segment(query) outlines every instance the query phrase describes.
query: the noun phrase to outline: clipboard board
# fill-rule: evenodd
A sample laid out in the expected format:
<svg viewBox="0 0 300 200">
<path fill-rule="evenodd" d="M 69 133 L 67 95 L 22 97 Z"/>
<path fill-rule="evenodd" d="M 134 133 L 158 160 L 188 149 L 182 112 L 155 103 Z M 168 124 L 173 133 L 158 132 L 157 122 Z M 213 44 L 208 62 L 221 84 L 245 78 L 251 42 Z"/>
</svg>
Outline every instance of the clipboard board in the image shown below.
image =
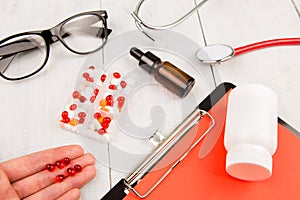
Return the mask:
<svg viewBox="0 0 300 200">
<path fill-rule="evenodd" d="M 168 200 L 197 199 L 216 199 L 229 200 L 241 199 L 245 200 L 262 199 L 300 199 L 299 187 L 300 183 L 300 139 L 297 131 L 291 127 L 278 117 L 278 147 L 276 152 L 273 157 L 273 173 L 271 177 L 265 181 L 255 182 L 242 181 L 234 178 L 227 174 L 225 170 L 225 165 L 226 151 L 223 144 L 224 128 L 224 121 L 226 115 L 227 95 L 235 86 L 229 83 L 223 83 L 214 90 L 203 102 L 199 104 L 199 108 L 210 111 L 214 108 L 214 112 L 210 114 L 216 119 L 216 125 L 211 131 L 210 137 L 216 138 L 216 134 L 221 134 L 210 152 L 204 159 L 198 159 L 199 150 L 205 146 L 204 141 L 198 144 L 188 154 L 185 158 L 175 165 L 170 174 L 144 199 L 149 200 L 153 200 L 164 199 Z M 118 200 L 116 199 L 135 200 L 141 199 L 131 190 L 127 190 L 126 186 L 122 185 L 122 179 L 103 199 Z M 164 173 L 164 169 L 160 169 L 145 175 L 134 187 L 134 189 L 145 193 Z M 201 135 L 208 126 L 209 120 L 202 118 L 197 125 L 198 130 L 197 133 Z M 214 113 L 219 113 L 217 117 Z"/>
</svg>

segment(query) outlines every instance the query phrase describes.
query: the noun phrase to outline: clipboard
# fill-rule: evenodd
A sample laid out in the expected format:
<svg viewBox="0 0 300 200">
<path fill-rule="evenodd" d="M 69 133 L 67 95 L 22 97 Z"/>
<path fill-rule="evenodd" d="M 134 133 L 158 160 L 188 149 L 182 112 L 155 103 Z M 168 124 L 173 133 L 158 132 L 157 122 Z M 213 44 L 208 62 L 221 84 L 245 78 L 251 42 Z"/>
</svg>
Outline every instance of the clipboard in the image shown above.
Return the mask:
<svg viewBox="0 0 300 200">
<path fill-rule="evenodd" d="M 199 159 L 198 155 L 201 148 L 205 147 L 204 141 L 198 144 L 179 162 L 173 167 L 171 172 L 144 199 L 149 200 L 168 199 L 166 200 L 197 199 L 219 199 L 226 200 L 243 199 L 247 200 L 260 199 L 300 199 L 299 187 L 300 183 L 300 140 L 298 132 L 278 117 L 278 147 L 276 152 L 273 157 L 273 173 L 271 177 L 265 181 L 255 182 L 242 181 L 234 178 L 227 174 L 225 170 L 225 165 L 226 151 L 223 144 L 224 128 L 224 120 L 226 115 L 227 95 L 235 86 L 229 83 L 223 83 L 216 88 L 204 101 L 199 104 L 199 108 L 209 111 L 214 110 L 211 114 L 215 119 L 216 124 L 212 130 L 211 138 L 216 138 L 216 134 L 221 134 L 210 152 L 207 148 L 208 155 L 204 159 Z M 116 184 L 102 199 L 119 200 L 117 199 L 134 200 L 142 199 L 133 191 L 138 191 L 144 193 L 149 190 L 158 179 L 163 175 L 168 168 L 164 168 L 147 174 L 134 186 L 134 190 L 126 185 L 123 180 Z M 197 123 L 197 135 L 202 135 L 209 125 L 209 120 L 204 118 Z"/>
</svg>

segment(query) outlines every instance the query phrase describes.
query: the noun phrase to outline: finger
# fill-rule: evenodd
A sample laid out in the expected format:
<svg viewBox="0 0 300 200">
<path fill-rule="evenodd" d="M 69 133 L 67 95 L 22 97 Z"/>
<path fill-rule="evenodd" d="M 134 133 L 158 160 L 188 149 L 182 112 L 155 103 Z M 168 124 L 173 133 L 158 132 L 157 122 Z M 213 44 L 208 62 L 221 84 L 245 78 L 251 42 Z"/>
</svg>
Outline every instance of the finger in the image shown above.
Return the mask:
<svg viewBox="0 0 300 200">
<path fill-rule="evenodd" d="M 83 155 L 84 151 L 79 145 L 71 145 L 67 146 L 59 147 L 38 152 L 34 153 L 7 161 L 0 164 L 0 166 L 7 175 L 11 183 L 15 181 L 33 174 L 44 169 L 46 164 L 50 163 L 54 163 L 56 161 L 65 157 L 70 157 L 68 158 L 73 159 L 82 155 Z"/>
<path fill-rule="evenodd" d="M 67 177 L 63 182 L 59 183 L 55 183 L 32 195 L 26 198 L 23 199 L 27 200 L 33 200 L 37 199 L 50 200 L 57 199 L 68 191 L 74 188 L 80 188 L 83 186 L 92 179 L 94 178 L 96 174 L 96 170 L 94 165 L 90 165 L 84 168 L 83 168 L 82 172 L 81 172 L 77 174 L 73 177 Z"/>
<path fill-rule="evenodd" d="M 4 171 L 0 168 L 0 184 L 1 188 L 0 191 L 0 195 L 1 199 L 8 199 L 15 200 L 19 199 L 17 194 L 13 187 L 11 185 Z"/>
<path fill-rule="evenodd" d="M 81 165 L 83 168 L 89 165 L 92 165 L 96 163 L 95 157 L 88 153 L 80 157 L 73 160 L 71 160 L 70 164 L 63 169 L 60 169 L 56 168 L 55 172 L 49 172 L 48 170 L 44 170 L 32 175 L 20 180 L 15 182 L 12 184 L 15 189 L 17 192 L 20 198 L 23 198 L 35 193 L 52 184 L 55 182 L 55 178 L 58 174 L 62 174 L 66 175 L 66 170 L 68 167 L 72 167 L 77 164 Z"/>
<path fill-rule="evenodd" d="M 76 188 L 75 188 L 71 190 L 66 193 L 62 196 L 57 199 L 58 200 L 78 200 L 80 197 L 80 189 Z"/>
</svg>

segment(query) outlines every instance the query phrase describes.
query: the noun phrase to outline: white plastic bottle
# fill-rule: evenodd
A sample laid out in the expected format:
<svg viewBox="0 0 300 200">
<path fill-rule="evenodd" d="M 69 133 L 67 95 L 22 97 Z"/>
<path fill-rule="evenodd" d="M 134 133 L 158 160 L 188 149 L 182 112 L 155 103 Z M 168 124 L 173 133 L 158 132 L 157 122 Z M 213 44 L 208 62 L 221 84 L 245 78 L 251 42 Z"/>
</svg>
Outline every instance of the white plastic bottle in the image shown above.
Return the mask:
<svg viewBox="0 0 300 200">
<path fill-rule="evenodd" d="M 249 181 L 257 181 L 269 178 L 272 174 L 272 156 L 275 152 L 277 148 L 277 140 L 278 136 L 277 125 L 277 117 L 278 113 L 277 108 L 277 95 L 270 89 L 264 86 L 256 84 L 245 85 L 239 86 L 232 90 L 228 98 L 228 104 L 224 140 L 224 144 L 227 151 L 226 162 L 226 169 L 227 173 L 236 178 Z"/>
</svg>

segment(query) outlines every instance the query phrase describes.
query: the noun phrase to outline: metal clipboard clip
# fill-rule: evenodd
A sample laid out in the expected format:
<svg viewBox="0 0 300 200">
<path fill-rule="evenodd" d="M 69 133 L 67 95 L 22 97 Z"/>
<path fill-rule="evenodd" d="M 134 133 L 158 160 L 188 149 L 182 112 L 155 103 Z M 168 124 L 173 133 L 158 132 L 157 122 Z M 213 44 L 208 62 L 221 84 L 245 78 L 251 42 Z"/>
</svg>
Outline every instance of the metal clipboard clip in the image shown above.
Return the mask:
<svg viewBox="0 0 300 200">
<path fill-rule="evenodd" d="M 145 158 L 141 165 L 140 165 L 134 170 L 124 179 L 122 179 L 125 187 L 124 189 L 124 193 L 127 194 L 131 191 L 140 198 L 144 198 L 148 196 L 172 171 L 189 153 L 208 133 L 212 129 L 215 124 L 214 118 L 207 112 L 198 108 L 196 108 L 188 117 L 169 134 L 169 136 L 164 139 L 153 151 L 149 156 Z M 183 153 L 159 179 L 145 194 L 141 194 L 133 187 L 138 184 L 140 180 L 142 180 L 145 175 L 147 175 L 150 170 L 154 168 L 159 161 L 171 150 L 198 122 L 203 116 L 208 116 L 211 121 L 210 125 L 206 131 L 186 150 Z"/>
<path fill-rule="evenodd" d="M 223 128 L 225 119 L 226 107 L 226 98 L 223 98 L 231 89 L 235 87 L 233 84 L 226 82 L 221 84 L 197 106 L 193 112 L 188 116 L 165 138 L 156 147 L 141 163 L 138 167 L 134 170 L 125 178 L 123 178 L 111 188 L 101 200 L 119 200 L 123 199 L 132 191 L 130 195 L 134 195 L 138 198 L 145 198 L 163 181 L 180 162 L 186 158 L 189 153 L 203 140 L 203 143 L 200 147 L 199 158 L 204 158 L 207 153 L 210 152 L 218 139 L 221 132 L 219 129 Z M 193 137 L 192 141 L 190 140 L 189 146 L 185 146 L 185 151 L 181 151 L 180 156 L 173 160 L 168 166 L 164 168 L 164 173 L 160 173 L 158 177 L 155 170 L 154 172 L 153 168 L 156 169 L 157 165 L 161 164 L 161 160 L 167 158 L 172 151 L 182 144 L 187 142 L 187 139 L 192 139 L 189 137 L 184 137 L 193 134 L 193 128 L 197 129 L 197 137 Z M 143 180 L 145 181 L 145 185 L 141 185 Z M 149 173 L 153 172 L 154 177 Z M 222 106 L 214 107 L 218 104 Z M 148 182 L 149 178 L 151 178 L 151 182 Z M 141 188 L 146 190 L 141 192 Z M 152 178 L 156 179 L 154 183 Z M 139 185 L 144 187 L 135 187 Z M 147 173 L 150 176 L 146 177 Z M 203 139 L 205 136 L 206 140 Z"/>
</svg>

